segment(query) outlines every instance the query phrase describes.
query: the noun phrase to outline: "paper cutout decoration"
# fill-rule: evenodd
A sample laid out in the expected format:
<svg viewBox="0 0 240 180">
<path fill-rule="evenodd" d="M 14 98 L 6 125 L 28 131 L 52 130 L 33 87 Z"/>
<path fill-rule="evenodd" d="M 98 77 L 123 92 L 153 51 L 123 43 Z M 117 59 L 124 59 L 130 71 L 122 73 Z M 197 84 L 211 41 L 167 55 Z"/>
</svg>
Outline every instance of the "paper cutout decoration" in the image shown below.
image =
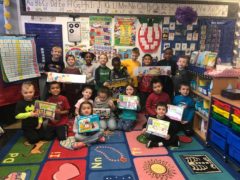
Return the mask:
<svg viewBox="0 0 240 180">
<path fill-rule="evenodd" d="M 182 120 L 183 113 L 184 111 L 184 107 L 182 106 L 177 106 L 168 104 L 168 110 L 166 114 L 166 116 L 167 116 L 171 119 L 173 120 L 180 121 Z"/>
<path fill-rule="evenodd" d="M 48 72 L 47 81 L 48 82 L 52 82 L 54 81 L 64 83 L 86 83 L 86 75 L 82 75 L 70 74 L 56 73 L 52 72 Z"/>
<path fill-rule="evenodd" d="M 58 104 L 52 103 L 51 103 L 43 101 L 37 101 L 39 100 L 35 101 L 35 111 L 38 111 L 39 114 L 37 115 L 40 117 L 51 119 L 55 119 L 55 112 L 57 105 Z"/>
<path fill-rule="evenodd" d="M 163 138 L 167 136 L 169 127 L 170 126 L 170 122 L 154 118 L 150 117 L 149 116 L 147 123 L 146 132 L 150 134 L 157 135 L 155 136 L 163 137 Z"/>
<path fill-rule="evenodd" d="M 78 116 L 77 119 L 78 133 L 92 132 L 99 131 L 100 129 L 100 125 L 99 116 L 94 114 L 95 115 L 85 116 Z"/>
<path fill-rule="evenodd" d="M 151 25 L 147 25 L 149 24 L 145 22 L 143 23 L 142 23 L 140 28 L 138 32 L 138 39 L 141 50 L 145 53 L 152 53 L 157 51 L 160 45 L 161 39 L 161 33 L 162 35 L 161 29 L 159 23 L 154 23 Z"/>
<path fill-rule="evenodd" d="M 131 96 L 121 95 L 120 94 L 119 99 L 118 105 L 119 109 L 124 109 L 137 110 L 138 103 L 139 101 L 137 96 Z"/>
</svg>

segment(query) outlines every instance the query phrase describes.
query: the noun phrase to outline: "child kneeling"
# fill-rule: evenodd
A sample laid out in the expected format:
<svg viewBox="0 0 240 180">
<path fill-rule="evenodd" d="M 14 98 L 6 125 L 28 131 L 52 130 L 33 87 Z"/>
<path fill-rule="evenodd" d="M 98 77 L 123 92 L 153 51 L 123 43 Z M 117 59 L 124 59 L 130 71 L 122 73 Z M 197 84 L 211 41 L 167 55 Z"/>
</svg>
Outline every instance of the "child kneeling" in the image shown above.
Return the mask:
<svg viewBox="0 0 240 180">
<path fill-rule="evenodd" d="M 78 149 L 82 148 L 86 146 L 90 146 L 90 145 L 99 141 L 100 142 L 105 142 L 105 139 L 104 134 L 102 129 L 100 129 L 100 131 L 91 132 L 79 133 L 78 130 L 78 119 L 76 116 L 73 127 L 73 131 L 75 134 L 75 138 L 76 142 L 73 143 L 72 146 L 73 149 Z M 79 111 L 79 115 L 82 116 L 89 116 L 93 114 L 93 106 L 90 102 L 86 101 L 84 101 L 80 106 Z"/>
<path fill-rule="evenodd" d="M 148 140 L 147 144 L 146 145 L 147 148 L 155 147 L 168 146 L 173 146 L 178 147 L 180 144 L 178 136 L 175 134 L 178 132 L 179 126 L 177 122 L 168 118 L 166 115 L 167 111 L 167 104 L 161 102 L 157 104 L 156 110 L 157 114 L 154 118 L 170 122 L 170 126 L 169 127 L 167 136 L 165 138 L 151 134 L 147 133 L 146 130 L 147 123 L 142 127 L 146 127 L 142 130 L 145 134 Z"/>
</svg>

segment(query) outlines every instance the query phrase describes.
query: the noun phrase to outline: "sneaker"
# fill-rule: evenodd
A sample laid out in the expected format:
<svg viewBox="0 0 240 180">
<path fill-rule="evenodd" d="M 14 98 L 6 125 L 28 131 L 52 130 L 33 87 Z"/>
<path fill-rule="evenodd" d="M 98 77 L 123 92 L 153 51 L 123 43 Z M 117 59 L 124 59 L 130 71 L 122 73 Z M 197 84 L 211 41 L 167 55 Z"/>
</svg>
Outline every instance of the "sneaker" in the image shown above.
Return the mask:
<svg viewBox="0 0 240 180">
<path fill-rule="evenodd" d="M 147 148 L 151 148 L 156 146 L 154 146 L 154 142 L 151 141 L 151 140 L 149 140 L 146 145 Z"/>
<path fill-rule="evenodd" d="M 72 148 L 75 149 L 80 149 L 86 146 L 87 145 L 82 142 L 75 142 L 73 143 L 72 144 Z"/>
<path fill-rule="evenodd" d="M 106 142 L 106 138 L 103 136 L 99 138 L 98 141 L 103 143 Z"/>
</svg>

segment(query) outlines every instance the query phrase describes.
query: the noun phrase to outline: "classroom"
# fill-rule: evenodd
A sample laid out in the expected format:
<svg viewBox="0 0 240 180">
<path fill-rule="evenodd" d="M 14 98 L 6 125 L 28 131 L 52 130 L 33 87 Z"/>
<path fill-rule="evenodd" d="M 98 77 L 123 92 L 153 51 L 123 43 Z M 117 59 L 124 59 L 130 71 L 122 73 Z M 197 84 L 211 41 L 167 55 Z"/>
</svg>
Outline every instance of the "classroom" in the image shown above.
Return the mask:
<svg viewBox="0 0 240 180">
<path fill-rule="evenodd" d="M 116 0 L 0 0 L 0 179 L 7 180 L 51 180 L 154 180 L 215 179 L 221 180 L 239 179 L 240 175 L 240 6 L 239 0 Z"/>
</svg>

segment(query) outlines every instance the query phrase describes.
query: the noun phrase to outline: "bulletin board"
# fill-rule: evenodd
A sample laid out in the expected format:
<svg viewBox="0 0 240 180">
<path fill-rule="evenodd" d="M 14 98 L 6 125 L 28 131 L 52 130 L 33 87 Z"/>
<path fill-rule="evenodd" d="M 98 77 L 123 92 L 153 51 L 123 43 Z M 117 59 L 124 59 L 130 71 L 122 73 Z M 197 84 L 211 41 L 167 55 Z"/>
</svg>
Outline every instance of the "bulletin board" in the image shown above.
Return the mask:
<svg viewBox="0 0 240 180">
<path fill-rule="evenodd" d="M 37 36 L 36 40 L 37 58 L 40 67 L 40 71 L 42 71 L 44 68 L 44 63 L 50 61 L 51 59 L 51 50 L 53 46 L 58 46 L 63 47 L 62 30 L 62 25 L 50 24 L 41 24 L 29 23 L 25 23 L 25 30 L 27 34 L 36 34 Z"/>
</svg>

